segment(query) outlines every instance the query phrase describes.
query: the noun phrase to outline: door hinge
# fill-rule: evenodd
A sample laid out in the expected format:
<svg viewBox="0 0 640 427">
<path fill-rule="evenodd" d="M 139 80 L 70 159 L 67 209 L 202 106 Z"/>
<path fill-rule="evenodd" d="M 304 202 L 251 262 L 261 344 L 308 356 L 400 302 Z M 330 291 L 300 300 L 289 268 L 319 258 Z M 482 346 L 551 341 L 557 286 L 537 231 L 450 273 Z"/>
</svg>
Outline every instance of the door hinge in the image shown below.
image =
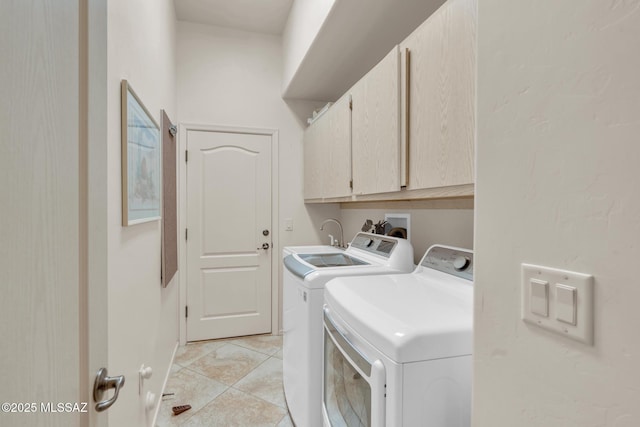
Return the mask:
<svg viewBox="0 0 640 427">
<path fill-rule="evenodd" d="M 353 189 L 353 180 L 350 180 L 349 187 L 350 185 L 350 189 Z"/>
<path fill-rule="evenodd" d="M 185 240 L 188 240 L 188 228 L 185 228 Z"/>
<path fill-rule="evenodd" d="M 185 162 L 188 162 L 188 150 L 185 150 Z"/>
<path fill-rule="evenodd" d="M 353 110 L 353 102 L 351 99 L 349 102 L 349 109 L 352 110 Z"/>
<path fill-rule="evenodd" d="M 185 306 L 185 318 L 188 318 L 188 306 Z"/>
</svg>

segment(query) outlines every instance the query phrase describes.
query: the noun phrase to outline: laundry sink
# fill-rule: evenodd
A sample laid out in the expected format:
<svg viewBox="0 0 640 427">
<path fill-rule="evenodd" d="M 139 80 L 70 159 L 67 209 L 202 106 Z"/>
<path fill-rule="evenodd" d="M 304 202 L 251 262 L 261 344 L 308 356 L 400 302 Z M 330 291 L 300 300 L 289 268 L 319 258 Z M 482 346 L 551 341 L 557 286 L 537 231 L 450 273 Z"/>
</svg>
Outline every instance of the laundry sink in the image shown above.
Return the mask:
<svg viewBox="0 0 640 427">
<path fill-rule="evenodd" d="M 352 257 L 342 253 L 321 253 L 317 254 L 300 254 L 298 255 L 301 259 L 310 264 L 317 267 L 335 267 L 359 265 L 369 265 L 369 263 Z"/>
</svg>

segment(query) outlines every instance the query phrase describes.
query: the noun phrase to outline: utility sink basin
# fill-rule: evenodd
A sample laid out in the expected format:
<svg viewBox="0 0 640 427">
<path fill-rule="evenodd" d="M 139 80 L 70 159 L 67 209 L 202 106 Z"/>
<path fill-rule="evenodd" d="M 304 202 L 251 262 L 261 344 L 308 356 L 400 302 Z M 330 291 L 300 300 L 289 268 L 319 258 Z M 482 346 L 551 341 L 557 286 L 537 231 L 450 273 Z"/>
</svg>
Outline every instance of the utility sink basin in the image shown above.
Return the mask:
<svg viewBox="0 0 640 427">
<path fill-rule="evenodd" d="M 342 253 L 321 253 L 319 254 L 300 254 L 298 255 L 301 259 L 310 264 L 317 267 L 337 267 L 359 265 L 368 265 L 370 264 Z"/>
</svg>

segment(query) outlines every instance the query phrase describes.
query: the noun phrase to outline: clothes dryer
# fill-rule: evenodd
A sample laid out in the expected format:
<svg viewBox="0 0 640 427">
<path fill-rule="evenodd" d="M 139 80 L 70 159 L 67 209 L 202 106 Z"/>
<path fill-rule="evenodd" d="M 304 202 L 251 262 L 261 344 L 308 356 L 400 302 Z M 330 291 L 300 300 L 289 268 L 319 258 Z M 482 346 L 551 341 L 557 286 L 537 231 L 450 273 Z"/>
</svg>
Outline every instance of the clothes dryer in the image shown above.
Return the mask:
<svg viewBox="0 0 640 427">
<path fill-rule="evenodd" d="M 348 426 L 397 427 L 466 427 L 470 426 L 473 304 L 473 254 L 470 250 L 436 245 L 428 249 L 420 264 L 412 274 L 336 278 L 326 285 L 324 312 L 324 356 L 323 421 L 325 426 L 338 427 Z"/>
</svg>

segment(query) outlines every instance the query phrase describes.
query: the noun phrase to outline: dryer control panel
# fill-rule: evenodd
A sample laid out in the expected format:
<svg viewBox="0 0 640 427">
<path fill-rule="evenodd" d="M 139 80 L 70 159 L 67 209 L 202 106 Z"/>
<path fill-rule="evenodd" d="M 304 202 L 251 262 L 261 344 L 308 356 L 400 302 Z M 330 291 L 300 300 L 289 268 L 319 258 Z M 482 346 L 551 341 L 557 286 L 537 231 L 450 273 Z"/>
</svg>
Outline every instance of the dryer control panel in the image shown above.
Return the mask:
<svg viewBox="0 0 640 427">
<path fill-rule="evenodd" d="M 390 238 L 385 236 L 366 233 L 358 233 L 351 242 L 351 247 L 366 251 L 378 255 L 389 258 L 394 249 L 398 243 L 394 238 Z"/>
<path fill-rule="evenodd" d="M 473 252 L 469 250 L 446 246 L 434 245 L 426 253 L 421 262 L 421 266 L 437 270 L 468 280 L 473 281 Z"/>
</svg>

